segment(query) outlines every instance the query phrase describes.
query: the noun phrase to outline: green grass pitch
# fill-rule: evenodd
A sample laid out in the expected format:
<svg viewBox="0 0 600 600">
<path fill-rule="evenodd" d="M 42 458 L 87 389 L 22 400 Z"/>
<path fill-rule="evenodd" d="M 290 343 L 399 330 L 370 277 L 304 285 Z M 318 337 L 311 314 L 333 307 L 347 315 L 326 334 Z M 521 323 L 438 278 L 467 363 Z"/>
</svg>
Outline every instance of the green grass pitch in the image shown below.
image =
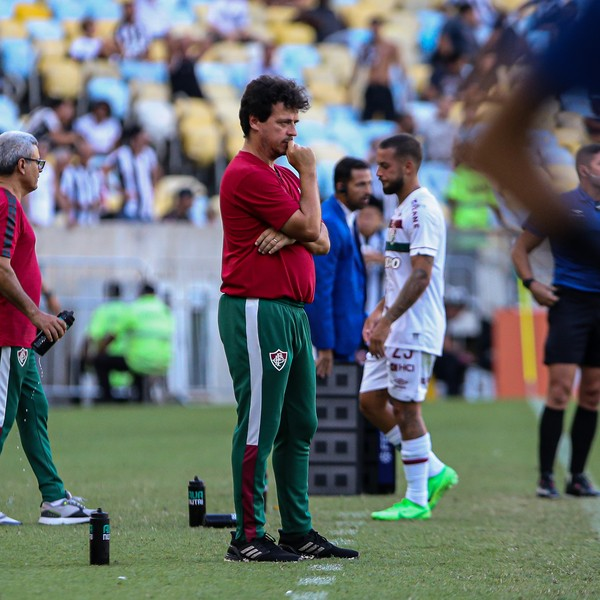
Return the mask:
<svg viewBox="0 0 600 600">
<path fill-rule="evenodd" d="M 197 475 L 206 481 L 208 512 L 232 512 L 229 451 L 235 415 L 233 406 L 98 407 L 90 410 L 53 408 L 50 417 L 50 433 L 56 462 L 69 490 L 88 499 L 87 506 L 104 508 L 111 516 L 111 566 L 89 566 L 88 526 L 47 527 L 36 524 L 40 499 L 35 481 L 21 449 L 16 428 L 11 432 L 0 460 L 0 510 L 24 522 L 23 527 L 0 527 L 0 600 L 125 598 L 130 599 L 254 599 L 331 600 L 338 599 L 600 598 L 600 500 L 562 498 L 555 502 L 535 498 L 537 425 L 535 414 L 526 402 L 469 404 L 457 401 L 426 404 L 424 410 L 436 453 L 458 471 L 461 483 L 443 498 L 429 522 L 385 523 L 371 521 L 369 512 L 390 506 L 399 496 L 312 497 L 311 506 L 315 528 L 334 541 L 338 540 L 362 551 L 359 561 L 305 561 L 294 564 L 236 564 L 223 562 L 229 536 L 228 530 L 187 527 L 187 481 Z M 276 536 L 278 525 L 274 480 L 270 479 L 268 530 Z M 591 456 L 589 473 L 600 482 L 600 445 Z M 404 481 L 398 466 L 398 495 L 404 490 Z M 561 468 L 556 474 L 562 490 L 564 474 Z"/>
</svg>

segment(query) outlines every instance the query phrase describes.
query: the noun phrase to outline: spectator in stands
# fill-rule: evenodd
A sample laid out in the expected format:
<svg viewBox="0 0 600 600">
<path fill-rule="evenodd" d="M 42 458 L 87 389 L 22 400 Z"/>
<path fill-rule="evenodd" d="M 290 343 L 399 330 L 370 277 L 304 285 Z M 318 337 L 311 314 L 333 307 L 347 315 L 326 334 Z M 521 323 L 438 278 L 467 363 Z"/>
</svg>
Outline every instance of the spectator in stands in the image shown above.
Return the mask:
<svg viewBox="0 0 600 600">
<path fill-rule="evenodd" d="M 418 135 L 423 139 L 424 150 L 427 161 L 437 161 L 449 166 L 453 164 L 453 149 L 458 134 L 459 126 L 455 121 L 450 119 L 450 113 L 454 103 L 452 98 L 444 96 L 440 98 L 436 101 L 436 112 L 428 119 L 419 123 L 418 130 Z"/>
<path fill-rule="evenodd" d="M 75 107 L 73 101 L 69 99 L 50 99 L 47 106 L 41 107 L 34 110 L 29 116 L 26 122 L 25 130 L 36 138 L 40 139 L 46 136 L 50 139 L 51 148 L 57 146 L 74 144 L 79 136 L 72 129 L 72 124 L 75 113 Z"/>
<path fill-rule="evenodd" d="M 381 34 L 381 28 L 384 21 L 380 18 L 374 18 L 371 22 L 372 39 L 362 47 L 358 54 L 352 79 L 356 78 L 362 69 L 367 69 L 367 83 L 364 93 L 364 107 L 362 113 L 362 120 L 369 120 L 375 118 L 383 118 L 389 120 L 393 120 L 396 114 L 392 92 L 392 80 L 400 75 L 405 70 L 403 65 L 398 47 L 394 44 L 384 39 Z"/>
<path fill-rule="evenodd" d="M 297 22 L 303 22 L 313 27 L 316 33 L 316 42 L 319 43 L 325 41 L 327 37 L 341 30 L 346 29 L 346 25 L 342 18 L 332 9 L 330 0 L 319 0 L 316 7 L 301 10 L 294 19 Z"/>
<path fill-rule="evenodd" d="M 386 232 L 384 225 L 383 202 L 371 194 L 367 205 L 357 212 L 356 220 L 361 244 L 361 249 L 366 269 L 366 296 L 365 311 L 369 315 L 383 296 L 383 282 L 385 258 Z"/>
<path fill-rule="evenodd" d="M 276 56 L 277 45 L 270 41 L 260 42 L 261 46 L 261 51 L 256 60 L 250 66 L 248 74 L 248 82 L 262 75 L 267 75 L 276 77 L 282 75 L 281 68 L 277 65 Z"/>
<path fill-rule="evenodd" d="M 120 121 L 112 116 L 110 104 L 103 100 L 98 100 L 92 104 L 90 112 L 76 119 L 73 128 L 75 132 L 82 136 L 92 148 L 94 154 L 106 155 L 113 151 L 116 147 L 122 135 L 122 127 Z"/>
<path fill-rule="evenodd" d="M 255 38 L 249 33 L 250 21 L 250 17 L 249 6 L 247 0 L 215 0 L 209 6 L 207 14 L 206 21 L 208 28 L 208 37 L 212 42 L 225 41 L 249 41 Z"/>
<path fill-rule="evenodd" d="M 92 147 L 87 141 L 80 139 L 76 145 L 76 153 L 72 162 L 64 169 L 60 181 L 60 191 L 63 197 L 68 204 L 68 225 L 93 225 L 98 223 L 103 204 L 104 194 L 104 175 L 102 169 L 91 162 L 94 153 Z"/>
<path fill-rule="evenodd" d="M 45 166 L 39 177 L 37 189 L 31 192 L 23 198 L 22 204 L 32 225 L 45 227 L 52 225 L 55 221 L 57 210 L 57 188 L 58 182 L 53 162 L 54 161 L 48 160 L 49 142 L 48 138 L 42 138 L 38 143 L 40 158 L 46 160 Z"/>
<path fill-rule="evenodd" d="M 150 40 L 160 38 L 168 38 L 171 25 L 170 15 L 166 5 L 162 0 L 135 0 L 135 22 L 146 34 Z"/>
<path fill-rule="evenodd" d="M 459 95 L 459 92 L 464 84 L 468 62 L 467 56 L 452 52 L 446 55 L 434 54 L 432 61 L 433 68 L 431 76 L 427 86 L 422 95 L 423 99 L 433 101 L 441 97 L 445 96 L 457 99 Z"/>
<path fill-rule="evenodd" d="M 110 384 L 109 373 L 113 371 L 128 371 L 133 375 L 136 398 L 139 402 L 147 400 L 145 392 L 144 378 L 148 376 L 166 376 L 172 357 L 172 340 L 174 329 L 174 320 L 170 308 L 156 295 L 154 286 L 148 282 L 144 282 L 141 287 L 139 297 L 131 303 L 118 321 L 115 331 L 104 338 L 104 343 L 108 344 L 118 337 L 124 335 L 123 355 L 98 354 L 94 362 L 99 384 L 103 393 L 103 399 L 110 401 L 114 400 Z"/>
<path fill-rule="evenodd" d="M 177 191 L 174 202 L 173 208 L 162 217 L 162 221 L 178 221 L 191 222 L 191 218 L 190 211 L 192 207 L 194 199 L 194 195 L 190 189 L 185 188 Z"/>
<path fill-rule="evenodd" d="M 469 2 L 462 2 L 456 6 L 457 13 L 444 24 L 440 33 L 440 42 L 449 49 L 449 54 L 454 54 L 465 58 L 469 61 L 473 60 L 479 48 L 479 44 L 476 37 L 476 31 L 479 24 L 479 18 L 476 8 Z"/>
<path fill-rule="evenodd" d="M 172 97 L 175 98 L 182 95 L 186 97 L 197 98 L 203 98 L 204 96 L 195 69 L 195 64 L 208 48 L 210 44 L 193 39 L 189 36 L 183 36 L 181 37 L 173 37 L 167 40 L 169 54 L 168 61 L 169 77 Z"/>
<path fill-rule="evenodd" d="M 149 145 L 147 133 L 138 125 L 133 125 L 125 133 L 126 142 L 118 148 L 108 157 L 105 167 L 106 171 L 115 169 L 123 199 L 120 211 L 114 215 L 107 215 L 108 218 L 122 218 L 130 220 L 152 221 L 154 217 L 154 189 L 161 174 L 161 170 L 155 150 Z"/>
<path fill-rule="evenodd" d="M 114 39 L 118 52 L 122 58 L 129 59 L 145 59 L 147 56 L 149 43 L 150 39 L 147 33 L 136 20 L 135 5 L 133 0 L 126 0 L 123 4 L 123 15 L 115 30 Z"/>
<path fill-rule="evenodd" d="M 87 17 L 81 21 L 81 35 L 73 39 L 69 48 L 69 56 L 75 60 L 82 62 L 95 60 L 99 58 L 107 58 L 113 54 L 116 49 L 112 40 L 103 39 L 96 37 L 96 25 L 94 19 Z"/>
</svg>

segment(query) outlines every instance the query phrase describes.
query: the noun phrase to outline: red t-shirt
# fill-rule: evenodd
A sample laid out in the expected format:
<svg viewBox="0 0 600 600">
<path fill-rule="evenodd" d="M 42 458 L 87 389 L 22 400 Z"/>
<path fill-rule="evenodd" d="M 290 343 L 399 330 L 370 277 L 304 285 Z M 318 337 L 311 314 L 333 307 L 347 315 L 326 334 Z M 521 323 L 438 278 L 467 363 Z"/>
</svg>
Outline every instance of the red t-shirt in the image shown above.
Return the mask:
<svg viewBox="0 0 600 600">
<path fill-rule="evenodd" d="M 10 259 L 11 266 L 25 293 L 39 306 L 41 294 L 41 274 L 35 251 L 36 237 L 21 205 L 17 198 L 5 189 L 0 188 L 0 239 L 2 239 L 2 257 Z M 36 328 L 27 317 L 0 294 L 0 347 L 17 346 L 29 348 L 36 335 Z"/>
<path fill-rule="evenodd" d="M 273 255 L 265 255 L 258 252 L 255 242 L 261 233 L 270 226 L 279 230 L 299 208 L 300 196 L 300 181 L 289 169 L 276 166 L 276 171 L 257 157 L 247 151 L 240 151 L 229 164 L 223 176 L 220 189 L 220 202 L 224 233 L 221 292 L 234 296 L 271 299 L 286 298 L 306 303 L 314 301 L 315 273 L 313 257 L 305 247 L 298 243 L 286 246 Z"/>
</svg>

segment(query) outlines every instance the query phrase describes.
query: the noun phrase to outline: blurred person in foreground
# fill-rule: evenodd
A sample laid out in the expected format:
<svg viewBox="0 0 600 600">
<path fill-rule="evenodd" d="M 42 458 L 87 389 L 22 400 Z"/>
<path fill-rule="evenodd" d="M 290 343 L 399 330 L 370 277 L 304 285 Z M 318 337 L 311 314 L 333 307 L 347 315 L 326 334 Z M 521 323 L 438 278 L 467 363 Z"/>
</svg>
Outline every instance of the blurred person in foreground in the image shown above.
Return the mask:
<svg viewBox="0 0 600 600">
<path fill-rule="evenodd" d="M 600 496 L 584 473 L 585 465 L 595 436 L 600 398 L 600 266 L 597 260 L 591 260 L 588 253 L 551 236 L 549 240 L 554 263 L 553 284 L 547 285 L 535 279 L 528 255 L 546 239 L 545 231 L 538 227 L 534 218 L 525 222 L 523 231 L 514 244 L 512 257 L 517 273 L 538 304 L 549 307 L 548 318 L 549 329 L 545 349 L 545 363 L 549 369 L 549 384 L 545 407 L 539 426 L 539 462 L 540 476 L 537 491 L 538 497 L 555 498 L 559 496 L 553 477 L 555 457 L 563 429 L 564 415 L 570 399 L 577 372 L 581 369 L 577 407 L 571 429 L 571 445 L 570 478 L 566 486 L 566 493 L 573 496 Z M 561 201 L 568 211 L 578 219 L 597 237 L 600 233 L 600 143 L 581 147 L 576 155 L 576 167 L 580 185 L 575 189 L 561 195 Z"/>
<path fill-rule="evenodd" d="M 315 256 L 316 286 L 314 301 L 306 306 L 313 343 L 317 351 L 316 362 L 317 377 L 327 377 L 332 373 L 335 361 L 357 363 L 357 353 L 362 345 L 362 329 L 365 319 L 366 273 L 356 220 L 356 212 L 366 206 L 371 192 L 371 174 L 369 165 L 363 160 L 351 157 L 344 157 L 334 166 L 334 194 L 322 204 L 322 217 L 329 233 L 330 250 L 327 254 Z"/>
<path fill-rule="evenodd" d="M 41 311 L 39 307 L 42 290 L 41 274 L 35 251 L 36 238 L 19 200 L 37 187 L 39 175 L 46 163 L 39 158 L 37 140 L 30 133 L 11 131 L 0 134 L 0 234 L 2 238 L 2 254 L 0 258 L 0 372 L 0 453 L 15 420 L 18 426 L 22 447 L 36 477 L 42 497 L 39 523 L 49 525 L 87 523 L 92 511 L 84 506 L 81 498 L 74 497 L 66 490 L 53 461 L 47 427 L 48 403 L 41 381 L 34 353 L 31 347 L 38 331 L 42 331 L 51 342 L 60 339 L 66 332 L 66 323 L 56 316 Z M 0 512 L 0 525 L 20 525 L 21 523 Z"/>
<path fill-rule="evenodd" d="M 218 318 L 219 329 L 234 386 L 238 418 L 233 438 L 232 461 L 234 500 L 238 523 L 225 558 L 229 561 L 291 562 L 307 556 L 317 558 L 356 558 L 359 552 L 337 547 L 313 529 L 308 497 L 309 447 L 317 426 L 316 407 L 316 377 L 309 326 L 304 304 L 313 300 L 315 289 L 314 256 L 329 252 L 329 239 L 326 226 L 322 223 L 315 157 L 313 150 L 294 144 L 299 112 L 309 109 L 307 91 L 292 80 L 262 75 L 248 84 L 241 99 L 239 117 L 245 140 L 242 148 L 225 170 L 220 189 L 221 214 L 224 230 L 221 295 Z M 267 459 L 271 451 L 282 527 L 278 544 L 266 533 L 264 496 Z M 275 160 L 284 155 L 300 175 L 275 164 Z"/>
<path fill-rule="evenodd" d="M 592 59 L 600 54 L 600 38 L 596 27 L 600 20 L 600 2 L 588 2 L 576 19 L 561 26 L 559 35 L 534 62 L 524 81 L 508 98 L 470 149 L 468 159 L 474 166 L 488 175 L 505 194 L 514 198 L 530 211 L 548 234 L 568 237 L 570 242 L 589 252 L 596 260 L 600 260 L 600 236 L 591 234 L 580 219 L 574 219 L 560 202 L 558 196 L 539 171 L 529 149 L 529 131 L 534 128 L 538 111 L 547 99 L 578 87 L 583 87 L 593 91 L 600 81 L 600 62 Z"/>
<path fill-rule="evenodd" d="M 386 194 L 396 194 L 399 202 L 388 227 L 385 260 L 385 294 L 364 324 L 363 336 L 369 348 L 360 389 L 360 409 L 367 419 L 384 433 L 389 442 L 400 451 L 407 483 L 406 497 L 389 508 L 371 513 L 372 519 L 388 521 L 430 519 L 431 512 L 446 491 L 458 483 L 457 473 L 434 454 L 430 436 L 423 419 L 421 407 L 426 395 L 436 357 L 441 355 L 446 322 L 443 303 L 446 244 L 446 225 L 440 203 L 427 189 L 420 186 L 418 173 L 422 160 L 422 149 L 417 139 L 406 133 L 383 139 L 377 150 L 377 175 Z"/>
</svg>

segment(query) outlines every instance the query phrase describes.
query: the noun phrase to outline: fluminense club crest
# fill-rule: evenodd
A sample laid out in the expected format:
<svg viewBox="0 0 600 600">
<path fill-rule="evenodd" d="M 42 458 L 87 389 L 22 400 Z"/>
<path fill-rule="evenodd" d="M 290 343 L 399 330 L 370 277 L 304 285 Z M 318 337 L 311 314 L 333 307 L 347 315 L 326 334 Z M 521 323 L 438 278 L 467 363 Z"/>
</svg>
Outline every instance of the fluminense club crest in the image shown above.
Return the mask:
<svg viewBox="0 0 600 600">
<path fill-rule="evenodd" d="M 17 358 L 19 363 L 21 367 L 24 367 L 27 361 L 28 355 L 28 350 L 25 348 L 20 348 L 17 353 Z"/>
<path fill-rule="evenodd" d="M 270 360 L 273 366 L 279 371 L 283 369 L 287 362 L 288 353 L 279 349 L 274 352 L 269 353 Z"/>
</svg>

